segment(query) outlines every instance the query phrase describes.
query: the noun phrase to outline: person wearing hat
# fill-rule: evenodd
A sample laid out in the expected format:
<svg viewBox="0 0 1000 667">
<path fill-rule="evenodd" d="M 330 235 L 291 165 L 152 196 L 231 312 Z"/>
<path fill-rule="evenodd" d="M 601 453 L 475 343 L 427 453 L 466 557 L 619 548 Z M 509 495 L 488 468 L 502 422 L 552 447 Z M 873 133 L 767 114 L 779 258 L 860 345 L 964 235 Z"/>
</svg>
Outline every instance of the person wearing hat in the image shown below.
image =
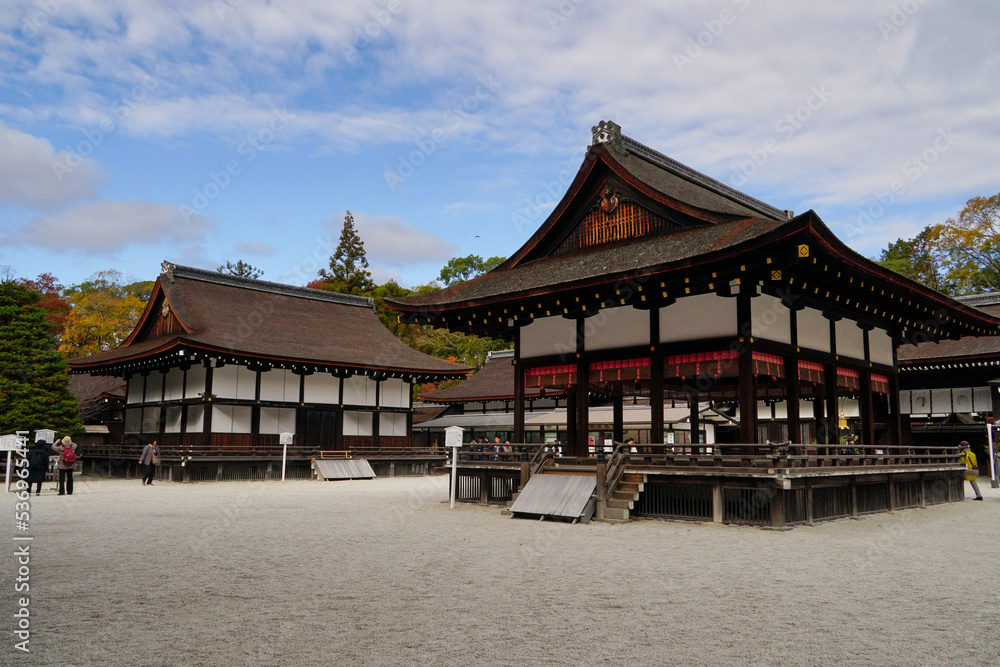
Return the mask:
<svg viewBox="0 0 1000 667">
<path fill-rule="evenodd" d="M 28 492 L 30 493 L 32 484 L 37 484 L 37 488 L 36 495 L 40 495 L 41 488 L 47 471 L 49 467 L 49 450 L 48 443 L 40 437 L 34 444 L 32 448 L 28 450 L 27 456 L 28 464 L 28 475 L 26 480 L 28 484 Z"/>
<path fill-rule="evenodd" d="M 67 435 L 58 443 L 52 445 L 52 450 L 57 452 L 60 456 L 58 464 L 59 477 L 58 490 L 58 495 L 73 495 L 73 473 L 75 466 L 76 452 L 78 445 L 71 440 L 70 436 Z"/>
<path fill-rule="evenodd" d="M 978 463 L 975 455 L 971 450 L 968 441 L 963 441 L 959 444 L 960 460 L 966 467 L 970 471 L 978 471 Z M 982 501 L 983 497 L 977 483 L 977 474 L 974 473 L 965 475 L 965 479 L 971 483 L 972 487 L 976 494 L 975 500 Z"/>
</svg>

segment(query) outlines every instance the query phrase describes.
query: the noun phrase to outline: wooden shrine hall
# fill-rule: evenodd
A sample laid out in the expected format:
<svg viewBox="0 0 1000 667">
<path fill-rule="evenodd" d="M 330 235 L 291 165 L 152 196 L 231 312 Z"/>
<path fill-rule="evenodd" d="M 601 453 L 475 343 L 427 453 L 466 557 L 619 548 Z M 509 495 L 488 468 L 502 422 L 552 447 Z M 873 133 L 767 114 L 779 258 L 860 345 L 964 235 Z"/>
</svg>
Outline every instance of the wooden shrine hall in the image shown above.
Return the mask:
<svg viewBox="0 0 1000 667">
<path fill-rule="evenodd" d="M 474 369 L 425 355 L 405 345 L 381 323 L 369 298 L 244 278 L 165 263 L 140 320 L 128 338 L 116 349 L 69 361 L 72 373 L 119 377 L 126 386 L 121 440 L 105 447 L 89 446 L 80 450 L 84 465 L 106 470 L 133 467 L 145 442 L 159 441 L 163 478 L 176 480 L 281 478 L 282 448 L 279 434 L 292 433 L 293 445 L 288 448 L 289 477 L 310 477 L 312 460 L 328 451 L 339 457 L 367 457 L 376 472 L 427 473 L 445 457 L 412 448 L 412 383 L 464 377 Z"/>
<path fill-rule="evenodd" d="M 644 515 L 778 526 L 962 499 L 964 490 L 953 442 L 916 449 L 902 439 L 896 349 L 903 342 L 997 335 L 1000 320 L 880 267 L 840 242 L 813 210 L 796 216 L 739 192 L 623 135 L 618 125 L 604 121 L 594 128 L 592 145 L 565 196 L 532 237 L 503 264 L 487 274 L 430 294 L 387 300 L 404 321 L 511 340 L 514 347 L 514 442 L 524 443 L 525 396 L 536 389 L 565 393 L 568 399 L 568 450 L 555 457 L 543 444 L 483 461 L 466 452 L 458 483 L 467 499 L 503 502 L 522 492 L 534 476 L 554 472 L 593 476 L 596 516 L 621 519 Z M 680 447 L 664 442 L 662 411 L 651 409 L 650 444 L 639 448 L 620 445 L 622 396 L 647 396 L 651 406 L 683 402 L 690 408 L 691 433 L 696 434 L 703 408 L 710 405 L 740 422 L 728 442 L 695 442 Z M 587 405 L 594 395 L 611 396 L 617 411 L 613 452 L 590 443 Z"/>
</svg>

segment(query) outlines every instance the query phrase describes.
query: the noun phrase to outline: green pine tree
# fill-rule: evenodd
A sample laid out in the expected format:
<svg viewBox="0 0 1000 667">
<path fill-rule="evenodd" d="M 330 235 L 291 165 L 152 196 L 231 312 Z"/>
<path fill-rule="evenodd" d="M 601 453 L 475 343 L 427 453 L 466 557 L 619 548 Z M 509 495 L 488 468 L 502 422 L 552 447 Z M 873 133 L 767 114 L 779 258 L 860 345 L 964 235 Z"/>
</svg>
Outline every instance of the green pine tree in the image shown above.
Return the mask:
<svg viewBox="0 0 1000 667">
<path fill-rule="evenodd" d="M 46 321 L 46 311 L 38 306 L 40 295 L 23 285 L 10 281 L 0 282 L 0 434 L 12 433 L 17 430 L 55 429 L 60 435 L 78 432 L 82 429 L 76 398 L 68 391 L 68 366 L 62 355 L 58 352 L 51 327 Z"/>
<path fill-rule="evenodd" d="M 329 263 L 329 269 L 321 269 L 318 273 L 331 291 L 358 295 L 367 293 L 374 288 L 363 243 L 355 228 L 353 215 L 347 210 L 345 217 L 339 243 Z"/>
</svg>

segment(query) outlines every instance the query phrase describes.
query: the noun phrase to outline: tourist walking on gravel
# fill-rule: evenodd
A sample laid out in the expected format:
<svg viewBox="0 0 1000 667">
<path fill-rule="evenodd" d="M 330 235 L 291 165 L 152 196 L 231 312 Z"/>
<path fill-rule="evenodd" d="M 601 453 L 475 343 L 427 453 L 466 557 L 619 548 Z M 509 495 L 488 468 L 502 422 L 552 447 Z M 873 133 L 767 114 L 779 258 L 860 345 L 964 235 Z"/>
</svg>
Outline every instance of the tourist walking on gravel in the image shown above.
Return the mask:
<svg viewBox="0 0 1000 667">
<path fill-rule="evenodd" d="M 976 456 L 971 450 L 968 441 L 963 441 L 959 444 L 960 456 L 960 460 L 966 467 L 969 471 L 978 471 L 978 465 Z M 966 474 L 965 479 L 970 482 L 976 495 L 975 501 L 982 501 L 983 497 L 977 483 L 977 474 L 974 472 L 971 474 Z"/>
<path fill-rule="evenodd" d="M 65 436 L 60 443 L 58 442 L 52 445 L 52 450 L 57 452 L 60 456 L 58 464 L 59 479 L 58 482 L 58 495 L 73 495 L 73 476 L 76 460 L 76 452 L 78 445 L 71 440 L 70 436 Z"/>
<path fill-rule="evenodd" d="M 27 453 L 28 469 L 28 492 L 30 493 L 32 484 L 37 484 L 36 496 L 40 494 L 41 488 L 49 467 L 49 448 L 47 443 L 43 439 L 39 439 Z"/>
<path fill-rule="evenodd" d="M 150 443 L 146 444 L 141 454 L 140 464 L 146 466 L 145 472 L 142 481 L 143 485 L 152 485 L 156 466 L 159 464 L 159 458 L 157 444 L 155 440 Z"/>
</svg>

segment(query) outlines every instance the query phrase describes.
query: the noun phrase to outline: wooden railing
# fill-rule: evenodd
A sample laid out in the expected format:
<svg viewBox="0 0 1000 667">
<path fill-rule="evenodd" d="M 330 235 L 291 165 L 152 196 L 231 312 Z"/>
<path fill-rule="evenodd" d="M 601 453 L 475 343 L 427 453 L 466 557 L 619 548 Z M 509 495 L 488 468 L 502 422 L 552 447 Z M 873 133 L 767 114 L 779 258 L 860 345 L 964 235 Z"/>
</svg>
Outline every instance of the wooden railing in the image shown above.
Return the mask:
<svg viewBox="0 0 1000 667">
<path fill-rule="evenodd" d="M 838 445 L 805 445 L 789 443 L 766 444 L 700 445 L 676 445 L 666 444 L 633 446 L 637 451 L 629 453 L 629 465 L 674 468 L 720 468 L 783 469 L 845 467 L 887 467 L 933 465 L 960 465 L 958 448 L 953 446 L 919 447 L 899 445 L 854 446 Z"/>
<path fill-rule="evenodd" d="M 631 452 L 632 446 L 621 443 L 615 443 L 613 451 L 606 465 L 606 497 L 610 498 L 616 490 L 620 482 L 631 459 Z"/>
<path fill-rule="evenodd" d="M 883 468 L 936 465 L 960 467 L 958 448 L 951 446 L 916 447 L 901 445 L 854 446 L 838 445 L 805 445 L 792 443 L 684 445 L 670 444 L 630 444 L 616 443 L 606 462 L 606 478 L 609 494 L 613 492 L 627 469 L 636 467 L 711 470 L 715 469 L 778 470 L 841 468 Z M 535 475 L 545 467 L 593 466 L 598 462 L 595 456 L 582 458 L 559 456 L 553 445 L 535 444 L 513 444 L 497 451 L 488 445 L 464 445 L 459 452 L 459 462 L 482 466 L 511 467 L 522 460 L 521 448 L 529 452 L 530 472 Z"/>
</svg>

